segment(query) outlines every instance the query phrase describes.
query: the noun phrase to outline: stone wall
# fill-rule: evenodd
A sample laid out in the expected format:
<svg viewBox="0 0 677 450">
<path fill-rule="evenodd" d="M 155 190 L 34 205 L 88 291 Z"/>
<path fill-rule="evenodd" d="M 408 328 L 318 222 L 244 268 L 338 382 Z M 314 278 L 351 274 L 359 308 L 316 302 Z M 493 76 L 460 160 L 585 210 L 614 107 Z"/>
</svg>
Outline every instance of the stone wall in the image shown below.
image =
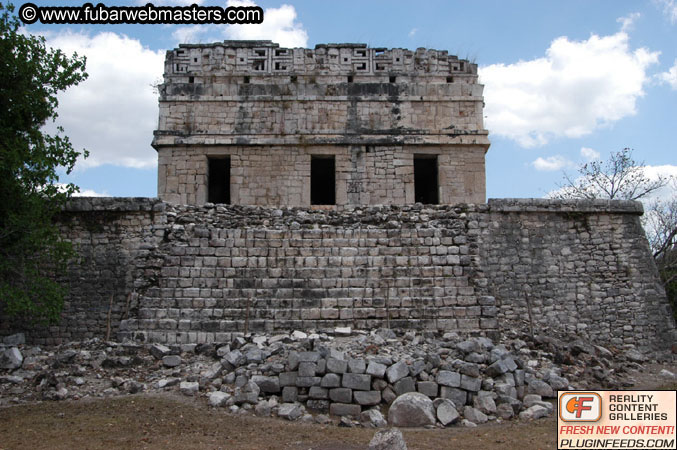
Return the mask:
<svg viewBox="0 0 677 450">
<path fill-rule="evenodd" d="M 602 201 L 559 202 L 532 199 L 528 200 L 501 199 L 489 201 L 489 211 L 484 219 L 487 225 L 481 241 L 481 266 L 489 276 L 489 293 L 497 299 L 499 321 L 503 329 L 520 327 L 524 329 L 565 331 L 619 347 L 626 344 L 648 347 L 662 343 L 669 347 L 675 338 L 674 321 L 639 219 L 643 211 L 640 202 Z"/>
<path fill-rule="evenodd" d="M 179 204 L 203 204 L 207 198 L 208 172 L 208 157 L 229 157 L 231 162 L 231 203 L 237 205 L 276 205 L 297 206 L 310 205 L 311 155 L 334 155 L 336 167 L 336 205 L 411 204 L 415 203 L 413 159 L 415 154 L 437 155 L 438 161 L 439 197 L 442 204 L 452 204 L 467 198 L 484 198 L 484 148 L 463 145 L 449 150 L 439 146 L 426 146 L 424 150 L 413 146 L 391 145 L 370 146 L 350 145 L 308 145 L 300 147 L 274 146 L 265 147 L 215 146 L 206 147 L 178 147 L 159 151 L 159 191 L 167 202 Z"/>
<path fill-rule="evenodd" d="M 29 338 L 36 342 L 54 342 L 61 338 L 105 336 L 109 314 L 113 336 L 169 343 L 218 342 L 233 332 L 331 328 L 342 325 L 365 329 L 380 327 L 451 330 L 472 334 L 492 335 L 514 329 L 567 333 L 613 345 L 634 344 L 644 348 L 657 348 L 675 341 L 675 326 L 639 221 L 640 203 L 599 201 L 495 200 L 480 205 L 355 207 L 324 210 L 213 205 L 180 207 L 150 199 L 80 199 L 74 200 L 60 219 L 65 233 L 81 250 L 81 260 L 73 264 L 68 281 L 71 291 L 61 324 L 46 332 L 34 330 Z"/>
<path fill-rule="evenodd" d="M 12 323 L 5 320 L 0 322 L 0 334 L 7 334 L 16 329 L 28 330 L 31 342 L 42 344 L 55 344 L 72 339 L 105 338 L 110 322 L 110 337 L 115 338 L 121 320 L 130 316 L 130 304 L 136 296 L 135 292 L 145 287 L 145 281 L 137 271 L 149 263 L 145 258 L 149 242 L 155 241 L 151 225 L 161 223 L 164 219 L 162 212 L 164 205 L 156 199 L 140 198 L 79 198 L 73 200 L 59 218 L 62 235 L 72 242 L 80 257 L 71 262 L 67 276 L 61 280 L 69 291 L 60 323 L 47 328 L 37 325 Z"/>
<path fill-rule="evenodd" d="M 495 300 L 482 295 L 486 284 L 478 265 L 477 233 L 468 233 L 471 220 L 458 208 L 442 208 L 438 210 L 378 208 L 352 210 L 348 212 L 238 207 L 194 207 L 178 206 L 171 209 L 177 216 L 169 216 L 164 238 L 154 251 L 162 261 L 157 286 L 148 290 L 140 300 L 138 319 L 126 320 L 122 329 L 130 336 L 143 336 L 153 341 L 186 343 L 218 340 L 226 332 L 253 330 L 326 329 L 345 325 L 363 329 L 383 327 L 479 331 L 497 329 Z M 437 225 L 420 226 L 430 221 Z"/>
<path fill-rule="evenodd" d="M 208 201 L 208 158 L 230 156 L 230 204 L 272 206 L 310 206 L 310 157 L 316 155 L 334 155 L 336 164 L 336 205 L 414 204 L 414 155 L 438 155 L 438 203 L 485 202 L 485 154 L 490 144 L 483 123 L 483 86 L 477 83 L 477 66 L 441 51 L 367 48 L 365 44 L 341 44 L 319 45 L 314 49 L 284 49 L 268 41 L 227 41 L 213 44 L 183 45 L 167 53 L 163 83 L 160 87 L 158 127 L 154 134 L 153 146 L 158 150 L 158 196 L 169 203 L 202 205 Z"/>
</svg>

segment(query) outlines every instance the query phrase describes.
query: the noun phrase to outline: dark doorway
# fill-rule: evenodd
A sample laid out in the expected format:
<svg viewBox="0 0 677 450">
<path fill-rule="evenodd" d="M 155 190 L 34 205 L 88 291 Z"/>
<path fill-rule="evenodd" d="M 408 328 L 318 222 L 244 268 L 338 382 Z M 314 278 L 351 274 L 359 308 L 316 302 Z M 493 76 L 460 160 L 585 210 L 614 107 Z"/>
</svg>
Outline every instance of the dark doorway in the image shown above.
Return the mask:
<svg viewBox="0 0 677 450">
<path fill-rule="evenodd" d="M 311 205 L 334 205 L 336 201 L 335 186 L 335 156 L 311 156 Z"/>
<path fill-rule="evenodd" d="M 415 195 L 415 202 L 427 204 L 439 204 L 438 171 L 437 156 L 433 155 L 414 155 L 414 173 Z"/>
<path fill-rule="evenodd" d="M 209 170 L 208 177 L 208 202 L 217 203 L 230 204 L 230 158 L 209 158 L 208 161 Z"/>
</svg>

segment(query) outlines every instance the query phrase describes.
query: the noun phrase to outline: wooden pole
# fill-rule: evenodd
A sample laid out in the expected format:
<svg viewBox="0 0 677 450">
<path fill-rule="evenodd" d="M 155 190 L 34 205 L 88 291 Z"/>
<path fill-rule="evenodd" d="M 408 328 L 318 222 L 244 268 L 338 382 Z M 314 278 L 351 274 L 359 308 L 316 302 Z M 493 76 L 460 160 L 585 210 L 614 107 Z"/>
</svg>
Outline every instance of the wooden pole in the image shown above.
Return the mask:
<svg viewBox="0 0 677 450">
<path fill-rule="evenodd" d="M 107 328 L 105 340 L 109 342 L 111 330 L 111 319 L 114 294 L 111 294 L 110 298 L 108 314 L 107 319 Z"/>
</svg>

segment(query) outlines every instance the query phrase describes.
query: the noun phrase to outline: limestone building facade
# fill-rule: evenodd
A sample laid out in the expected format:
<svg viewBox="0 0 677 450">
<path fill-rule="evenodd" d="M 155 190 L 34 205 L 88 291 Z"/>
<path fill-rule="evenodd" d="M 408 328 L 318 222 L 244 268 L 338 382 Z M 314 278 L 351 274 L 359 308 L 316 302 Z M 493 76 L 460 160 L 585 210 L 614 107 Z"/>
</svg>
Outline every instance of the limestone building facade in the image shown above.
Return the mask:
<svg viewBox="0 0 677 450">
<path fill-rule="evenodd" d="M 163 84 L 159 86 L 159 123 L 152 143 L 158 154 L 158 197 L 174 204 L 228 203 L 238 205 L 280 206 L 410 204 L 418 202 L 430 204 L 481 203 L 485 202 L 485 154 L 490 144 L 483 123 L 483 86 L 478 84 L 477 65 L 439 50 L 369 48 L 364 44 L 318 44 L 314 49 L 282 48 L 270 41 L 227 41 L 218 43 L 182 45 L 167 52 Z"/>
</svg>

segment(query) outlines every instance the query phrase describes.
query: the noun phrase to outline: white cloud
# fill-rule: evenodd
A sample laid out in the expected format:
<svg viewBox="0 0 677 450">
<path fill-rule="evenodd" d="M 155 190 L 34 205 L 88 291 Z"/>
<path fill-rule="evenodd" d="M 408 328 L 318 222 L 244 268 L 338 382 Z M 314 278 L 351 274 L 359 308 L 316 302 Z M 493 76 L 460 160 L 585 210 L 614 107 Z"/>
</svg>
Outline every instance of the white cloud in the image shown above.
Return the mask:
<svg viewBox="0 0 677 450">
<path fill-rule="evenodd" d="M 642 199 L 642 202 L 646 204 L 653 200 L 667 200 L 677 195 L 677 165 L 669 165 L 653 166 L 649 165 L 644 167 L 644 175 L 651 180 L 655 180 L 660 176 L 667 178 L 671 178 L 672 182 L 647 196 L 646 199 Z"/>
<path fill-rule="evenodd" d="M 572 164 L 569 160 L 559 155 L 549 157 L 545 158 L 539 157 L 531 163 L 536 170 L 543 171 L 555 171 L 560 170 Z"/>
<path fill-rule="evenodd" d="M 657 75 L 659 81 L 669 84 L 673 90 L 677 90 L 677 58 L 674 64 L 668 71 L 661 73 Z"/>
<path fill-rule="evenodd" d="M 415 35 L 418 31 L 418 29 L 417 28 L 413 28 L 413 30 L 412 28 L 408 34 L 409 37 L 411 38 L 415 36 Z"/>
<path fill-rule="evenodd" d="M 618 23 L 621 23 L 621 31 L 624 32 L 630 31 L 633 27 L 634 23 L 641 15 L 639 12 L 631 13 L 627 16 L 616 19 Z"/>
<path fill-rule="evenodd" d="M 72 194 L 73 197 L 108 197 L 110 196 L 107 192 L 101 193 L 95 191 L 91 189 L 80 189 L 80 191 Z M 67 185 L 64 183 L 57 183 L 56 186 L 60 191 L 65 192 Z"/>
<path fill-rule="evenodd" d="M 667 178 L 669 182 L 664 186 L 639 200 L 644 204 L 645 208 L 653 202 L 657 200 L 662 201 L 667 201 L 677 196 L 677 165 L 667 165 L 655 166 L 647 165 L 642 167 L 644 176 L 651 181 L 657 180 L 660 177 Z M 547 198 L 555 198 L 572 190 L 566 187 L 561 187 L 551 191 L 544 196 Z M 582 181 L 582 176 L 571 180 L 576 184 Z M 593 187 L 590 191 L 598 192 Z"/>
<path fill-rule="evenodd" d="M 581 156 L 586 160 L 588 161 L 599 160 L 601 156 L 601 154 L 595 150 L 591 148 L 586 147 L 582 147 L 580 151 Z"/>
<path fill-rule="evenodd" d="M 485 109 L 487 128 L 492 133 L 512 139 L 525 147 L 544 145 L 554 138 L 562 137 L 575 138 L 589 134 L 599 127 L 609 124 L 636 113 L 636 100 L 644 95 L 643 87 L 648 81 L 647 68 L 658 61 L 659 52 L 652 52 L 644 48 L 630 50 L 628 33 L 620 31 L 614 35 L 602 36 L 593 35 L 585 41 L 572 41 L 565 37 L 554 39 L 544 57 L 512 64 L 495 64 L 480 68 L 481 82 L 485 84 Z"/>
<path fill-rule="evenodd" d="M 177 28 L 172 32 L 172 36 L 179 44 L 186 43 L 198 43 L 202 40 L 202 36 L 211 31 L 213 26 L 196 24 L 196 25 L 185 26 Z"/>
<path fill-rule="evenodd" d="M 155 52 L 143 47 L 139 41 L 116 33 L 104 32 L 95 35 L 67 32 L 56 33 L 46 33 L 47 45 L 63 50 L 67 54 L 77 53 L 87 57 L 86 70 L 90 76 L 86 81 L 59 94 L 58 124 L 62 125 L 76 149 L 86 148 L 90 153 L 89 158 L 76 164 L 77 169 L 109 164 L 140 168 L 156 166 L 157 155 L 150 145 L 153 132 L 157 125 L 158 113 L 157 95 L 151 85 L 161 80 L 164 64 L 164 52 Z"/>
<path fill-rule="evenodd" d="M 93 190 L 89 189 L 84 189 L 79 192 L 74 193 L 72 197 L 109 197 L 111 196 L 107 193 L 99 193 Z"/>
<path fill-rule="evenodd" d="M 673 24 L 677 23 L 677 2 L 674 0 L 654 0 L 657 4 L 663 7 L 663 11 L 664 13 L 670 21 Z"/>
<path fill-rule="evenodd" d="M 260 24 L 229 25 L 225 30 L 225 35 L 227 39 L 241 39 L 248 40 L 267 39 L 279 44 L 283 47 L 307 47 L 308 35 L 302 24 L 296 21 L 297 15 L 295 8 L 291 5 L 284 4 L 277 8 L 266 8 L 264 11 L 264 21 Z M 255 6 L 255 3 L 250 0 L 228 0 L 227 6 Z"/>
</svg>

